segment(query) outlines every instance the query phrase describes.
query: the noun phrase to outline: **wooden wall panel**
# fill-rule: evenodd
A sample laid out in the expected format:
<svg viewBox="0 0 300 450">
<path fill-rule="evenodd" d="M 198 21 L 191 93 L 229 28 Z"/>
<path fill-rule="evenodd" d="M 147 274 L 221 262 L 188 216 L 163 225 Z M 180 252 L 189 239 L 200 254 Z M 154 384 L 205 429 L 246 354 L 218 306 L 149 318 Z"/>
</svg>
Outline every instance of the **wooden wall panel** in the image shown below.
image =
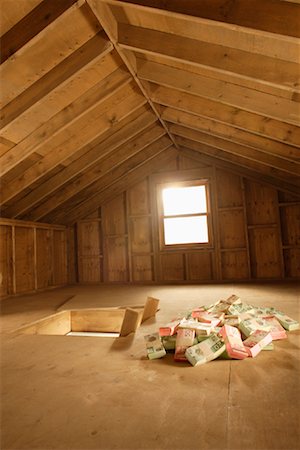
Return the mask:
<svg viewBox="0 0 300 450">
<path fill-rule="evenodd" d="M 78 278 L 77 273 L 78 272 L 77 265 L 77 250 L 76 233 L 75 226 L 71 226 L 66 229 L 67 246 L 67 250 L 68 272 L 68 284 L 74 284 L 76 283 Z"/>
<path fill-rule="evenodd" d="M 53 285 L 53 263 L 54 265 L 53 256 L 53 230 L 47 229 L 41 229 L 37 228 L 36 233 L 36 260 L 37 274 L 36 272 L 37 280 L 37 289 L 43 289 Z"/>
<path fill-rule="evenodd" d="M 133 282 L 149 282 L 153 281 L 153 264 L 152 257 L 147 255 L 135 255 L 137 256 L 132 256 L 132 278 Z"/>
<path fill-rule="evenodd" d="M 268 278 L 272 279 L 281 278 L 281 269 L 279 245 L 279 241 L 278 230 L 273 228 L 255 228 L 250 230 L 249 236 L 251 261 L 251 269 L 253 278 Z"/>
<path fill-rule="evenodd" d="M 185 279 L 184 258 L 183 254 L 171 253 L 169 254 L 162 254 L 160 257 L 160 280 L 165 281 L 182 281 Z"/>
<path fill-rule="evenodd" d="M 129 215 L 148 214 L 150 211 L 149 201 L 149 197 L 148 184 L 146 179 L 128 190 L 128 203 Z"/>
<path fill-rule="evenodd" d="M 289 205 L 282 207 L 280 212 L 281 220 L 282 237 L 283 245 L 300 245 L 300 205 Z"/>
<path fill-rule="evenodd" d="M 191 281 L 209 281 L 214 279 L 214 272 L 213 267 L 212 254 L 208 252 L 200 252 L 198 253 L 193 253 L 187 254 L 187 270 L 188 274 L 187 278 Z"/>
<path fill-rule="evenodd" d="M 13 271 L 12 262 L 12 227 L 3 225 L 0 225 L 0 297 L 7 296 L 13 293 L 13 278 L 12 269 Z"/>
<path fill-rule="evenodd" d="M 128 274 L 127 251 L 127 243 L 125 237 L 107 237 L 105 241 L 104 254 L 106 270 L 105 271 L 105 281 L 112 282 L 127 282 L 129 279 Z"/>
<path fill-rule="evenodd" d="M 110 235 L 110 236 L 124 234 L 126 231 L 125 210 L 124 197 L 122 194 L 114 199 L 103 206 L 102 211 L 102 216 L 103 232 L 105 236 Z"/>
<path fill-rule="evenodd" d="M 149 217 L 133 217 L 129 219 L 130 241 L 131 253 L 149 253 L 152 251 L 151 234 L 151 221 Z"/>
<path fill-rule="evenodd" d="M 67 284 L 67 268 L 66 245 L 66 235 L 65 231 L 61 230 L 54 230 L 53 235 L 53 281 L 54 285 L 60 285 Z"/>
<path fill-rule="evenodd" d="M 248 225 L 257 225 L 272 224 L 277 223 L 278 218 L 277 215 L 278 204 L 277 191 L 270 187 L 252 182 L 246 180 L 245 184 L 246 206 L 247 213 Z"/>
<path fill-rule="evenodd" d="M 286 277 L 300 279 L 300 248 L 289 248 L 291 249 L 286 249 L 284 250 L 285 272 Z"/>
<path fill-rule="evenodd" d="M 78 266 L 78 274 L 79 282 L 86 283 L 96 283 L 102 281 L 102 245 L 100 235 L 100 228 L 101 224 L 99 219 L 79 222 L 77 226 Z"/>
<path fill-rule="evenodd" d="M 242 210 L 235 210 L 231 211 L 219 211 L 219 222 L 220 244 L 222 249 L 242 248 L 246 246 L 245 230 L 244 215 Z"/>
<path fill-rule="evenodd" d="M 218 203 L 219 208 L 242 206 L 243 204 L 243 199 L 241 187 L 240 177 L 236 175 L 229 172 L 220 170 L 216 170 L 217 193 L 217 197 Z"/>
<path fill-rule="evenodd" d="M 221 255 L 222 279 L 227 280 L 239 280 L 248 279 L 249 270 L 248 265 L 248 259 L 246 251 L 236 251 L 232 252 L 228 251 L 229 252 L 222 252 Z"/>
<path fill-rule="evenodd" d="M 34 249 L 34 229 L 20 226 L 15 226 L 15 262 L 16 292 L 20 293 L 35 290 L 35 272 Z"/>
</svg>

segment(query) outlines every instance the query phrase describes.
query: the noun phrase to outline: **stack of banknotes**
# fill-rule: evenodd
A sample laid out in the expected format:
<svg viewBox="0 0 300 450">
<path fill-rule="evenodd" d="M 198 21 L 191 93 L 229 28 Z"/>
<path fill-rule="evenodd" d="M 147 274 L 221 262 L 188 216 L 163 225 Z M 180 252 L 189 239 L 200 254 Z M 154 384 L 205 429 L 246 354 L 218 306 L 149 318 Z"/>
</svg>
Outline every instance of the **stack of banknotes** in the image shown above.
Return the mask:
<svg viewBox="0 0 300 450">
<path fill-rule="evenodd" d="M 274 346 L 273 341 L 287 338 L 287 331 L 299 330 L 299 322 L 273 307 L 258 307 L 244 302 L 235 293 L 226 299 L 220 300 L 209 306 L 200 306 L 179 315 L 168 323 L 159 327 L 158 332 L 145 336 L 146 347 L 149 360 L 163 358 L 167 352 L 174 352 L 174 361 L 188 362 L 193 366 L 201 365 L 216 359 L 236 359 L 241 360 L 250 357 L 255 357 L 263 350 L 273 350 Z"/>
</svg>

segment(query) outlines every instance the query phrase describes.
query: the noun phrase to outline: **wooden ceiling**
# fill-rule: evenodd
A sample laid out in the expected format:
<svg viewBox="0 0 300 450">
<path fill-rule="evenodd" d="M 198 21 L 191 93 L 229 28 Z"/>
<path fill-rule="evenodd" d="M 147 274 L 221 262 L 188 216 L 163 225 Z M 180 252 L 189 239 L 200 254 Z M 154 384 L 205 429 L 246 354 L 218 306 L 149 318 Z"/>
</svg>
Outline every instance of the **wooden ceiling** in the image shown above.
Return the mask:
<svg viewBox="0 0 300 450">
<path fill-rule="evenodd" d="M 66 224 L 85 217 L 106 200 L 161 167 L 166 167 L 178 152 L 202 162 L 231 170 L 244 176 L 263 181 L 291 193 L 300 195 L 300 25 L 300 5 L 298 1 L 270 0 L 137 0 L 130 1 L 100 0 L 24 0 L 17 2 L 1 0 L 1 135 L 0 139 L 1 217 Z"/>
</svg>

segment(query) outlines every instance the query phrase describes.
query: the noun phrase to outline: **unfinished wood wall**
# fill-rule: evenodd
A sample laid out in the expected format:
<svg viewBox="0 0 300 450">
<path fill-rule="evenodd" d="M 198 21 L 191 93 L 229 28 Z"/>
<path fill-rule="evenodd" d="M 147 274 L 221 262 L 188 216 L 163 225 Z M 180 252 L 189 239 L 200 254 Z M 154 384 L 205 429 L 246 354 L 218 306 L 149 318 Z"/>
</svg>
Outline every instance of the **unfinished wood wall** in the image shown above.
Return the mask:
<svg viewBox="0 0 300 450">
<path fill-rule="evenodd" d="M 120 282 L 148 283 L 155 282 L 198 282 L 244 280 L 291 279 L 300 277 L 300 199 L 219 168 L 211 168 L 212 175 L 210 179 L 213 228 L 213 246 L 209 248 L 195 250 L 161 251 L 158 245 L 155 204 L 153 200 L 153 177 L 149 177 L 124 191 L 98 209 L 91 217 L 77 223 L 78 280 L 83 283 Z M 167 167 L 168 171 L 175 170 L 179 173 L 184 170 L 197 168 L 202 165 L 186 157 L 180 157 L 173 165 Z"/>
<path fill-rule="evenodd" d="M 4 297 L 15 294 L 20 294 L 67 284 L 68 280 L 67 247 L 67 241 L 66 228 L 62 226 L 54 226 L 43 224 L 1 219 L 0 222 L 0 296 Z"/>
</svg>

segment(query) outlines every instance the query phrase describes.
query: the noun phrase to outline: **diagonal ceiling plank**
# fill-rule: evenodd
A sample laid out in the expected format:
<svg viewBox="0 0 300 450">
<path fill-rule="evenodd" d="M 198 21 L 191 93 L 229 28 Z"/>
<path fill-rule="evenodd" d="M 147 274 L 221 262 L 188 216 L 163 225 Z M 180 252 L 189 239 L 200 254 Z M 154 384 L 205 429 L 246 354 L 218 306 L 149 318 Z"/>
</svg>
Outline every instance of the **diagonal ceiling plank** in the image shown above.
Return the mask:
<svg viewBox="0 0 300 450">
<path fill-rule="evenodd" d="M 113 50 L 113 46 L 107 39 L 104 32 L 98 34 L 53 68 L 5 106 L 1 109 L 1 124 L 2 134 L 6 132 L 7 126 L 38 102 L 43 101 L 45 96 L 59 87 L 62 88 L 72 77 L 77 76 L 85 71 L 92 64 L 94 64 Z"/>
<path fill-rule="evenodd" d="M 162 55 L 167 58 L 188 62 L 188 63 L 211 68 L 217 71 L 230 73 L 233 81 L 238 84 L 242 84 L 242 78 L 256 80 L 257 85 L 273 85 L 293 92 L 300 85 L 299 64 L 239 50 L 232 48 L 200 41 L 171 34 L 120 23 L 118 26 L 118 42 L 121 47 L 138 52 Z"/>
<path fill-rule="evenodd" d="M 300 37 L 300 31 L 299 27 L 300 13 L 299 5 L 279 0 L 250 0 L 236 0 L 232 2 L 228 2 L 228 0 L 174 0 L 170 1 L 164 0 L 123 0 L 122 3 L 131 3 L 136 5 L 147 6 L 151 8 L 160 8 L 164 10 L 207 19 L 265 31 L 278 34 L 290 36 Z M 121 2 L 112 1 L 108 0 L 109 3 L 115 4 Z"/>
<path fill-rule="evenodd" d="M 267 118 L 261 115 L 242 110 L 242 109 L 219 103 L 219 102 L 207 99 L 183 92 L 173 88 L 168 88 L 163 86 L 149 85 L 148 92 L 151 98 L 155 103 L 176 108 L 199 116 L 207 118 L 250 132 L 263 136 L 267 138 L 300 147 L 300 127 L 273 119 Z"/>
<path fill-rule="evenodd" d="M 41 148 L 45 149 L 48 142 L 56 137 L 59 133 L 61 134 L 66 128 L 70 128 L 73 122 L 76 122 L 91 109 L 95 108 L 98 103 L 113 95 L 116 90 L 127 84 L 131 81 L 130 75 L 122 70 L 116 70 L 96 84 L 72 103 L 59 112 L 46 123 L 39 127 L 27 138 L 20 143 L 9 153 L 0 159 L 0 175 L 2 176 L 34 152 L 38 152 Z"/>
<path fill-rule="evenodd" d="M 201 97 L 217 101 L 223 104 L 239 108 L 248 111 L 293 124 L 300 125 L 300 103 L 284 98 L 260 92 L 244 87 L 195 74 L 152 62 L 142 61 L 138 66 L 138 75 L 140 79 L 146 80 L 163 86 L 176 88 L 184 92 L 192 93 Z"/>
<path fill-rule="evenodd" d="M 0 195 L 1 200 L 0 203 L 2 204 L 9 200 L 36 181 L 76 152 L 83 146 L 87 144 L 108 130 L 113 124 L 129 114 L 133 109 L 146 103 L 146 100 L 142 97 L 140 93 L 136 92 L 130 84 L 127 84 L 104 100 L 103 99 L 84 115 L 77 120 L 73 122 L 69 128 L 63 132 L 58 134 L 43 146 L 47 146 L 47 152 L 43 159 L 31 167 L 18 178 L 8 185 L 4 186 Z"/>
<path fill-rule="evenodd" d="M 50 213 L 53 210 L 75 195 L 95 182 L 98 178 L 103 176 L 108 172 L 133 156 L 166 134 L 164 129 L 157 124 L 153 124 L 145 130 L 139 133 L 139 135 L 129 140 L 129 141 L 110 152 L 94 164 L 86 171 L 79 175 L 71 181 L 54 193 L 51 197 L 46 199 L 40 206 L 30 211 L 30 213 L 25 217 L 30 217 L 34 220 L 38 220 Z"/>
<path fill-rule="evenodd" d="M 39 4 L 17 23 L 4 34 L 1 38 L 1 44 L 0 51 L 1 57 L 0 61 L 2 63 L 22 47 L 43 30 L 65 11 L 75 3 L 79 3 L 75 0 L 44 0 Z"/>
<path fill-rule="evenodd" d="M 92 196 L 84 197 L 74 201 L 73 205 L 69 205 L 70 209 L 61 210 L 59 215 L 53 216 L 49 215 L 46 220 L 52 223 L 66 223 L 71 224 L 85 217 L 96 209 L 105 202 L 127 189 L 131 185 L 143 180 L 149 175 L 155 171 L 167 166 L 177 152 L 173 145 L 170 146 L 170 138 L 167 143 L 155 152 L 151 151 L 148 159 L 141 155 L 137 155 L 133 159 L 137 160 L 139 156 L 139 164 L 133 163 L 129 161 L 118 167 L 109 174 L 103 178 L 101 185 L 98 187 L 98 191 L 94 191 Z"/>
<path fill-rule="evenodd" d="M 71 162 L 61 171 L 43 183 L 23 198 L 14 203 L 13 205 L 5 209 L 5 215 L 12 218 L 20 218 L 23 214 L 27 213 L 37 205 L 45 203 L 44 199 L 47 198 L 54 192 L 94 164 L 116 148 L 125 143 L 157 120 L 156 116 L 150 111 L 143 107 L 138 109 L 123 119 L 118 123 L 114 124 L 111 129 L 106 132 L 101 139 L 95 146 L 89 144 L 83 148 L 82 156 Z"/>
<path fill-rule="evenodd" d="M 117 39 L 117 23 L 110 9 L 104 2 L 97 0 L 86 0 L 88 4 L 95 16 L 113 44 L 116 50 L 127 67 L 129 71 L 133 77 L 137 85 L 148 102 L 150 106 L 156 115 L 161 124 L 165 129 L 168 134 L 168 130 L 164 123 L 161 119 L 160 116 L 156 110 L 154 105 L 137 76 L 136 73 L 135 62 L 135 58 L 132 53 L 123 51 L 118 44 Z M 175 146 L 176 144 L 173 140 L 172 136 L 170 134 L 169 136 Z"/>
<path fill-rule="evenodd" d="M 229 161 L 201 152 L 201 150 L 193 150 L 187 147 L 182 146 L 180 149 L 180 154 L 199 162 L 206 164 L 213 165 L 221 169 L 227 170 L 238 175 L 255 181 L 264 184 L 271 185 L 273 188 L 282 190 L 291 194 L 295 194 L 300 195 L 300 188 L 283 181 L 278 186 L 278 179 L 268 175 L 261 176 L 258 172 L 247 167 L 242 167 Z"/>
<path fill-rule="evenodd" d="M 295 189 L 298 189 L 300 185 L 300 180 L 299 176 L 293 176 L 286 173 L 280 170 L 269 166 L 262 163 L 258 163 L 246 157 L 241 154 L 239 155 L 227 152 L 227 151 L 220 148 L 216 148 L 212 146 L 202 143 L 194 141 L 190 139 L 178 136 L 176 140 L 179 146 L 187 148 L 198 151 L 204 154 L 218 158 L 222 160 L 231 162 L 244 168 L 249 168 L 255 171 L 260 175 L 262 179 L 266 176 L 271 176 L 277 179 L 277 185 L 279 189 L 282 182 L 288 182 L 291 186 L 295 186 Z"/>
<path fill-rule="evenodd" d="M 299 62 L 299 42 L 297 38 L 280 34 L 271 33 L 257 29 L 255 26 L 250 28 L 241 26 L 237 27 L 229 23 L 212 20 L 205 18 L 188 15 L 188 9 L 184 6 L 183 13 L 172 12 L 165 9 L 150 8 L 132 3 L 125 3 L 121 1 L 108 0 L 107 2 L 111 7 L 112 11 L 118 22 L 169 33 L 209 43 L 222 45 L 226 47 L 231 47 L 248 52 L 276 58 L 287 61 L 294 62 Z M 198 11 L 200 8 L 200 2 L 198 2 Z M 169 6 L 166 1 L 166 8 Z"/>
<path fill-rule="evenodd" d="M 244 145 L 258 149 L 267 153 L 274 154 L 291 160 L 300 162 L 300 149 L 293 146 L 276 141 L 251 133 L 245 131 L 226 124 L 192 114 L 173 108 L 156 105 L 161 114 L 162 119 L 167 122 L 185 126 L 186 127 L 222 138 L 231 141 L 235 143 Z"/>
<path fill-rule="evenodd" d="M 279 170 L 288 174 L 295 175 L 300 178 L 300 163 L 295 161 L 291 161 L 281 157 L 268 153 L 263 152 L 254 148 L 239 144 L 214 136 L 198 131 L 187 128 L 181 125 L 171 124 L 169 127 L 170 132 L 174 135 L 190 139 L 203 144 L 211 146 L 215 148 L 219 148 L 231 154 L 241 156 L 257 163 L 266 165 Z"/>
<path fill-rule="evenodd" d="M 1 94 L 1 100 L 3 105 L 5 105 L 21 94 L 25 90 L 66 58 L 96 35 L 100 28 L 98 24 L 85 3 L 80 3 L 69 8 L 50 25 L 46 28 L 47 32 L 40 34 L 3 63 L 0 67 L 0 76 L 6 88 Z"/>
</svg>

